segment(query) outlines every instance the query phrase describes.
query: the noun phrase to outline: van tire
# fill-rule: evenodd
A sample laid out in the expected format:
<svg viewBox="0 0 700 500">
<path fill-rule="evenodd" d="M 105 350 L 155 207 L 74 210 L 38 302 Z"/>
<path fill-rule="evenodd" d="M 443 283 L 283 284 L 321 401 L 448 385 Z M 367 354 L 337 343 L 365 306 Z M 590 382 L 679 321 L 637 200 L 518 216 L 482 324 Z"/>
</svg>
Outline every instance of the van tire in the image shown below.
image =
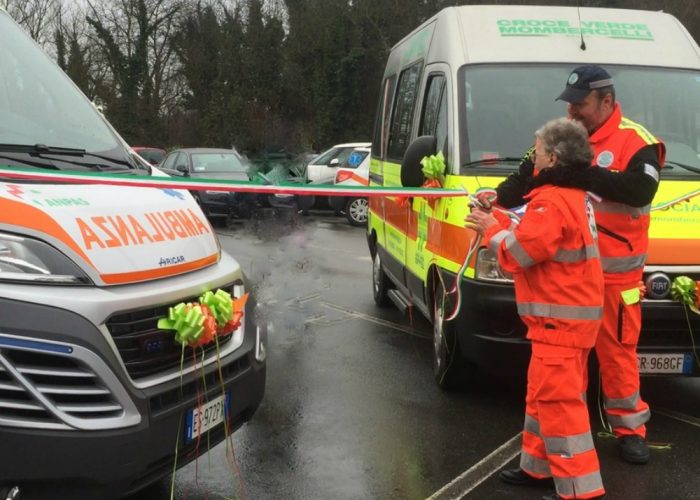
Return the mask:
<svg viewBox="0 0 700 500">
<path fill-rule="evenodd" d="M 447 391 L 459 389 L 465 387 L 468 375 L 467 362 L 462 356 L 454 322 L 447 322 L 443 319 L 450 314 L 455 302 L 447 295 L 441 282 L 437 281 L 435 289 L 433 304 L 433 364 L 435 381 L 440 388 Z"/>
<path fill-rule="evenodd" d="M 345 207 L 345 212 L 347 220 L 351 225 L 356 227 L 365 226 L 367 222 L 369 208 L 368 199 L 361 197 L 354 197 L 347 200 Z"/>
<path fill-rule="evenodd" d="M 377 306 L 382 307 L 386 307 L 390 304 L 390 300 L 388 296 L 388 292 L 390 288 L 390 280 L 384 271 L 378 251 L 375 251 L 373 259 L 372 281 L 373 297 Z"/>
</svg>

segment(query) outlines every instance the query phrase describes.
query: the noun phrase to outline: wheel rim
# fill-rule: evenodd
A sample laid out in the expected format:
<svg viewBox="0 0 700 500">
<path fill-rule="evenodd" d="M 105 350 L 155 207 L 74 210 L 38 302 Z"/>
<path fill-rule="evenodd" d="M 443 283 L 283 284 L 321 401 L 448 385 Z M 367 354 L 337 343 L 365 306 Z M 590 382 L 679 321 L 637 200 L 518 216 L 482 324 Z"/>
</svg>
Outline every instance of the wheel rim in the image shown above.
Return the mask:
<svg viewBox="0 0 700 500">
<path fill-rule="evenodd" d="M 380 282 L 381 264 L 380 258 L 378 252 L 375 255 L 373 262 L 373 288 L 375 293 L 375 297 L 379 295 Z"/>
<path fill-rule="evenodd" d="M 368 201 L 365 199 L 359 198 L 352 201 L 349 206 L 348 209 L 351 218 L 357 222 L 363 223 L 367 221 L 368 209 Z"/>
<path fill-rule="evenodd" d="M 436 365 L 436 373 L 442 373 L 443 367 L 444 334 L 443 327 L 443 320 L 444 316 L 443 311 L 444 298 L 442 295 L 442 291 L 441 289 L 437 291 L 441 294 L 435 301 L 434 309 L 433 330 L 434 353 L 434 357 Z"/>
</svg>

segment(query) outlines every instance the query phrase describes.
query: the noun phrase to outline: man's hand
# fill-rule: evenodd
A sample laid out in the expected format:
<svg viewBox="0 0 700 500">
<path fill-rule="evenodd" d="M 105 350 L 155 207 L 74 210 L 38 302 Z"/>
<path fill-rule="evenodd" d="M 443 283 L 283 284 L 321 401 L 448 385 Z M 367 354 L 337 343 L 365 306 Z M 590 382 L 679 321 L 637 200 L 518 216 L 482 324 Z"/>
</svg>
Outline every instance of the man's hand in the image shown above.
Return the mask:
<svg viewBox="0 0 700 500">
<path fill-rule="evenodd" d="M 478 207 L 474 207 L 469 215 L 465 219 L 465 227 L 472 229 L 482 236 L 484 235 L 487 229 L 494 225 L 498 225 L 498 221 L 488 212 Z"/>
</svg>

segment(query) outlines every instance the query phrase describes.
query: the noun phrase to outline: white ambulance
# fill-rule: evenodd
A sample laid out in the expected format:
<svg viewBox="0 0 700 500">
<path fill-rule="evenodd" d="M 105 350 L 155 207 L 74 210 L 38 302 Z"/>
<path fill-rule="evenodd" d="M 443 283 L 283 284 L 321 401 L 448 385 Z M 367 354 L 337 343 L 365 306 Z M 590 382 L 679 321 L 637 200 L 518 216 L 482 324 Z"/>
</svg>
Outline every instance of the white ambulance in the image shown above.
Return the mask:
<svg viewBox="0 0 700 500">
<path fill-rule="evenodd" d="M 520 158 L 533 141 L 533 132 L 548 120 L 566 114 L 565 104 L 556 101 L 572 69 L 585 63 L 601 64 L 612 74 L 623 113 L 662 139 L 667 147 L 667 160 L 651 211 L 650 243 L 646 265 L 647 293 L 643 301 L 643 325 L 639 350 L 640 372 L 651 375 L 700 375 L 700 358 L 690 331 L 700 332 L 700 316 L 691 314 L 688 320 L 681 304 L 670 300 L 670 283 L 681 274 L 700 281 L 700 48 L 677 19 L 663 12 L 596 8 L 471 5 L 444 9 L 410 33 L 392 48 L 383 77 L 370 162 L 370 186 L 419 186 L 424 181 L 419 162 L 425 156 L 442 150 L 448 164 L 444 187 L 464 189 L 472 194 L 495 187 L 519 165 Z M 392 300 L 401 309 L 416 308 L 433 322 L 435 379 L 442 387 L 463 381 L 474 366 L 498 373 L 524 373 L 528 349 L 524 327 L 517 314 L 511 280 L 500 269 L 493 253 L 485 248 L 477 249 L 461 274 L 474 233 L 464 228 L 468 198 L 444 198 L 433 204 L 418 196 L 406 204 L 392 197 L 370 198 L 367 238 L 373 262 L 374 298 L 381 306 Z M 457 280 L 460 294 L 447 294 Z M 461 294 L 461 305 L 453 320 L 457 300 Z"/>
<path fill-rule="evenodd" d="M 253 322 L 255 300 L 248 300 L 243 324 L 217 346 L 212 344 L 184 354 L 172 330 L 162 330 L 156 325 L 172 305 L 196 300 L 206 290 L 222 289 L 239 298 L 249 287 L 237 261 L 221 249 L 216 235 L 188 191 L 13 180 L 0 174 L 0 467 L 0 499 L 15 497 L 18 490 L 29 498 L 113 498 L 136 491 L 173 472 L 174 464 L 183 465 L 220 441 L 253 416 L 264 394 L 266 328 Z M 162 175 L 133 152 L 64 73 L 0 7 L 0 168 L 47 172 L 101 172 L 125 177 Z"/>
</svg>

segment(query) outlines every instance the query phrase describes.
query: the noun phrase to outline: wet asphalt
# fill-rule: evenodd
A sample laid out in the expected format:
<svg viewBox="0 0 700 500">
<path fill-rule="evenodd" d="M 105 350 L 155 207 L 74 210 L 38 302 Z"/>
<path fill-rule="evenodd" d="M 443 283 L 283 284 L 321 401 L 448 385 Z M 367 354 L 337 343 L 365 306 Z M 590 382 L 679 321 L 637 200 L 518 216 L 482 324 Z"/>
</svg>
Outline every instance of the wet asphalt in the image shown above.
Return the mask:
<svg viewBox="0 0 700 500">
<path fill-rule="evenodd" d="M 373 302 L 371 290 L 371 263 L 363 229 L 351 227 L 343 218 L 315 212 L 310 216 L 271 217 L 218 227 L 223 248 L 237 258 L 254 285 L 266 320 L 273 326 L 269 340 L 266 394 L 255 417 L 232 436 L 234 461 L 226 460 L 228 446 L 222 443 L 195 462 L 177 471 L 172 489 L 170 477 L 131 499 L 192 499 L 461 499 L 539 499 L 549 490 L 502 485 L 494 472 L 505 466 L 516 467 L 524 403 L 525 376 L 512 379 L 478 378 L 473 388 L 457 393 L 442 392 L 433 382 L 430 325 L 420 317 L 403 317 L 394 308 L 378 309 Z M 649 465 L 632 466 L 619 460 L 614 438 L 604 435 L 595 400 L 589 406 L 608 499 L 700 499 L 700 379 L 644 378 L 641 392 L 653 409 L 647 438 L 655 445 Z"/>
</svg>

